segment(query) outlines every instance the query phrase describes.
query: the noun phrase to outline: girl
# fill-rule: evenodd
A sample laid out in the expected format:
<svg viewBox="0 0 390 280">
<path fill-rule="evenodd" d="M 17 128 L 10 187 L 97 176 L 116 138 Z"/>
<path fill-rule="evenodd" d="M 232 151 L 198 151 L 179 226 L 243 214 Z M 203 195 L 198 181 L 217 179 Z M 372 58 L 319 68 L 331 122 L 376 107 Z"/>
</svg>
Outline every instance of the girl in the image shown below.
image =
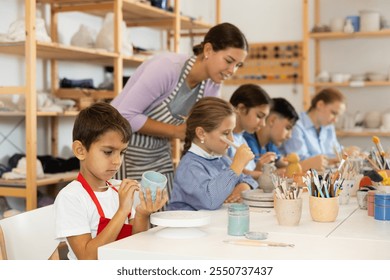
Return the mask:
<svg viewBox="0 0 390 280">
<path fill-rule="evenodd" d="M 265 126 L 265 120 L 269 113 L 272 105 L 272 100 L 264 89 L 257 85 L 253 84 L 244 84 L 237 89 L 230 98 L 230 102 L 234 107 L 237 115 L 235 127 L 233 131 L 234 143 L 241 145 L 247 143 L 243 135 L 244 132 L 253 133 L 261 128 Z M 250 175 L 256 179 L 258 179 L 261 173 L 261 166 L 256 164 L 254 160 L 248 162 L 245 168 L 245 173 Z M 231 158 L 235 155 L 236 151 L 235 147 L 230 147 L 228 153 Z"/>
<path fill-rule="evenodd" d="M 285 142 L 283 146 L 286 153 L 294 152 L 298 154 L 301 160 L 301 165 L 304 171 L 313 168 L 319 170 L 323 170 L 328 167 L 328 164 L 336 163 L 338 161 L 334 152 L 335 146 L 338 150 L 341 147 L 337 139 L 334 124 L 339 116 L 344 112 L 346 107 L 344 95 L 338 90 L 334 88 L 325 88 L 313 97 L 309 111 L 301 113 L 299 119 L 293 129 L 291 138 Z"/>
<path fill-rule="evenodd" d="M 224 202 L 230 203 L 239 201 L 241 198 L 241 192 L 258 186 L 257 182 L 248 176 L 241 173 L 248 162 L 253 160 L 254 156 L 250 149 L 247 145 L 242 145 L 238 148 L 235 156 L 231 160 L 225 155 L 228 148 L 225 138 L 232 140 L 232 132 L 236 122 L 234 110 L 229 103 L 221 99 L 213 97 L 205 97 L 196 103 L 192 109 L 186 122 L 187 125 L 183 156 L 176 171 L 172 196 L 167 209 L 174 210 L 214 210 L 220 208 Z"/>
</svg>

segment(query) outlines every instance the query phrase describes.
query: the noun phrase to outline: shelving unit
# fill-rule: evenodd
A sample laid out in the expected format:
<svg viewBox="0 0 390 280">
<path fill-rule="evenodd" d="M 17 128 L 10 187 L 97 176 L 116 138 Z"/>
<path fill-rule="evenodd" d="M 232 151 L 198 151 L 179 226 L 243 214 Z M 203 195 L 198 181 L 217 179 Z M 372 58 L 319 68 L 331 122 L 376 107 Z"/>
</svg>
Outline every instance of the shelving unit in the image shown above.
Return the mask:
<svg viewBox="0 0 390 280">
<path fill-rule="evenodd" d="M 320 0 L 303 0 L 303 69 L 303 104 L 305 109 L 309 109 L 311 98 L 311 90 L 318 92 L 321 88 L 328 87 L 336 87 L 353 88 L 366 87 L 370 88 L 375 87 L 390 87 L 390 81 L 372 81 L 354 82 L 335 83 L 331 82 L 323 83 L 312 81 L 310 79 L 310 73 L 315 73 L 315 77 L 322 70 L 321 65 L 321 60 L 320 56 L 321 52 L 321 42 L 323 41 L 336 40 L 344 40 L 367 39 L 390 37 L 390 29 L 371 32 L 356 32 L 352 33 L 336 32 L 311 32 L 311 28 L 312 26 L 321 24 L 320 17 Z M 368 129 L 364 129 L 361 131 L 345 130 L 337 131 L 337 135 L 340 137 L 369 137 L 374 135 L 381 136 L 390 136 L 390 132 Z M 310 55 L 310 43 L 314 42 L 314 54 Z M 314 69 L 310 69 L 310 59 L 314 59 Z M 309 22 L 310 16 L 312 12 L 314 15 L 314 23 Z"/>
<path fill-rule="evenodd" d="M 51 70 L 51 90 L 53 95 L 63 98 L 77 98 L 84 96 L 96 98 L 113 98 L 119 93 L 123 86 L 122 78 L 124 67 L 136 67 L 145 60 L 136 56 L 124 56 L 120 49 L 122 38 L 120 28 L 123 19 L 129 27 L 142 26 L 166 30 L 173 38 L 173 51 L 179 51 L 179 41 L 181 36 L 193 35 L 194 30 L 201 32 L 209 29 L 212 25 L 180 15 L 180 0 L 174 0 L 174 13 L 144 4 L 128 0 L 25 0 L 25 18 L 26 38 L 25 42 L 5 43 L 0 43 L 0 53 L 25 57 L 25 84 L 17 86 L 0 86 L 0 94 L 20 94 L 25 96 L 26 112 L 1 112 L 0 117 L 6 117 L 25 116 L 26 142 L 27 174 L 26 180 L 0 180 L 0 196 L 10 196 L 26 198 L 26 210 L 37 208 L 37 187 L 76 179 L 77 172 L 72 172 L 46 176 L 42 179 L 37 179 L 36 173 L 37 143 L 37 117 L 49 117 L 52 131 L 51 147 L 52 155 L 57 155 L 58 133 L 58 118 L 78 115 L 75 111 L 62 113 L 48 112 L 37 112 L 36 67 L 37 59 L 50 60 Z M 58 43 L 58 13 L 78 11 L 104 17 L 107 12 L 114 12 L 114 36 L 115 48 L 114 52 L 63 45 Z M 75 61 L 104 66 L 113 66 L 114 91 L 109 91 L 82 89 L 59 89 L 58 67 L 57 62 L 62 61 Z M 50 35 L 53 43 L 45 43 L 36 41 L 35 26 L 36 3 L 50 5 L 51 11 L 50 21 L 51 25 Z M 179 141 L 174 141 L 174 158 L 179 159 Z M 216 0 L 218 19 L 220 0 Z"/>
</svg>

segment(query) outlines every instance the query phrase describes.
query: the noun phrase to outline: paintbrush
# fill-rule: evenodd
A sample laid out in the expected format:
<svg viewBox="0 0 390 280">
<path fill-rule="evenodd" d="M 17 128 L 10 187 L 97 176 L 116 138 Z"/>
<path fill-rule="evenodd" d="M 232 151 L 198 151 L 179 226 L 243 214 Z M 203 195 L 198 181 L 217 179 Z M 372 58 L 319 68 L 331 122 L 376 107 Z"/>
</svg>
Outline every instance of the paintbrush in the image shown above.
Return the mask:
<svg viewBox="0 0 390 280">
<path fill-rule="evenodd" d="M 387 164 L 384 157 L 385 153 L 380 141 L 379 137 L 373 135 L 372 140 L 376 147 L 378 151 L 380 158 L 380 159 L 383 164 L 383 168 L 385 169 L 387 168 L 386 166 Z"/>
<path fill-rule="evenodd" d="M 229 240 L 224 240 L 222 241 L 229 244 L 238 245 L 248 246 L 263 247 L 269 246 L 276 247 L 294 247 L 295 245 L 290 243 L 286 243 L 267 241 L 256 240 L 236 239 L 233 239 Z"/>
<path fill-rule="evenodd" d="M 335 184 L 334 183 L 337 179 L 341 173 L 341 171 L 344 165 L 345 164 L 348 157 L 348 155 L 347 154 L 343 154 L 341 161 L 337 169 L 332 175 L 331 184 Z"/>
<path fill-rule="evenodd" d="M 97 188 L 102 189 L 106 189 L 114 187 L 119 188 L 121 185 L 121 183 L 116 183 L 118 184 L 109 184 L 104 186 L 100 186 Z M 140 187 L 140 186 L 139 182 L 137 185 L 133 185 L 136 186 Z"/>
<path fill-rule="evenodd" d="M 236 149 L 240 148 L 239 147 L 239 146 L 225 137 L 223 136 L 221 136 L 220 139 L 227 144 L 235 148 Z"/>
<path fill-rule="evenodd" d="M 380 169 L 376 163 L 367 156 L 365 156 L 365 159 L 371 164 L 375 171 L 379 171 Z"/>
</svg>

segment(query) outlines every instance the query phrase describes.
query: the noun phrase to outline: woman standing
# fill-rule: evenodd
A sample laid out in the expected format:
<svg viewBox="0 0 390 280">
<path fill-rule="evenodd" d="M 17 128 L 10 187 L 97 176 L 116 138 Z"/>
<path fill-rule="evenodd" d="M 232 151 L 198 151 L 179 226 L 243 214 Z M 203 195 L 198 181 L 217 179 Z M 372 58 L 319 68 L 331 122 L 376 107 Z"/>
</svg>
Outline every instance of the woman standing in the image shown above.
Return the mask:
<svg viewBox="0 0 390 280">
<path fill-rule="evenodd" d="M 247 56 L 248 44 L 244 35 L 236 26 L 228 23 L 222 23 L 211 28 L 205 36 L 203 42 L 193 48 L 194 56 L 172 53 L 161 54 L 143 63 L 132 76 L 125 86 L 121 94 L 112 101 L 112 105 L 129 121 L 134 133 L 131 139 L 125 155 L 124 163 L 119 173 L 120 178 L 131 178 L 137 180 L 141 179 L 142 173 L 148 170 L 158 171 L 166 175 L 168 179 L 168 195 L 171 193 L 173 178 L 173 164 L 171 154 L 170 139 L 175 138 L 184 139 L 186 127 L 185 122 L 186 116 L 195 102 L 204 96 L 218 96 L 222 81 L 231 77 Z"/>
</svg>

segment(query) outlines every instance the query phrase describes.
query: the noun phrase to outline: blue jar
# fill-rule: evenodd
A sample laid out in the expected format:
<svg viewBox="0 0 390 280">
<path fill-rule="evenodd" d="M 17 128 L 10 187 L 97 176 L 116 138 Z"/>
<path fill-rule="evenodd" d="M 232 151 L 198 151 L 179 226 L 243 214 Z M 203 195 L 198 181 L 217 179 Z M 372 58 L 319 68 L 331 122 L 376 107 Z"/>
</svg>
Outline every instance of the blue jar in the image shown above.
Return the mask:
<svg viewBox="0 0 390 280">
<path fill-rule="evenodd" d="M 388 193 L 382 193 L 377 192 L 375 195 L 374 214 L 374 218 L 377 220 L 390 220 L 390 194 Z"/>
<path fill-rule="evenodd" d="M 228 206 L 228 235 L 238 236 L 242 236 L 246 234 L 245 233 L 249 232 L 249 206 L 245 204 L 233 203 Z"/>
</svg>

